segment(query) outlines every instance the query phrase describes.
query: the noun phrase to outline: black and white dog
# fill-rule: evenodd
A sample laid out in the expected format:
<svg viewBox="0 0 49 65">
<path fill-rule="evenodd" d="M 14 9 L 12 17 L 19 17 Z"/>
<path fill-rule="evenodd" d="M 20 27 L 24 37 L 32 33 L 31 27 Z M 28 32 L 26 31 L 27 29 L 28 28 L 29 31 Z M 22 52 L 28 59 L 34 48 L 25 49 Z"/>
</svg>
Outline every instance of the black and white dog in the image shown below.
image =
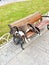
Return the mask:
<svg viewBox="0 0 49 65">
<path fill-rule="evenodd" d="M 13 28 L 12 27 L 10 32 L 13 36 L 13 40 L 17 45 L 20 44 L 22 49 L 24 50 L 23 45 L 25 41 L 24 33 L 21 31 L 15 26 Z"/>
</svg>

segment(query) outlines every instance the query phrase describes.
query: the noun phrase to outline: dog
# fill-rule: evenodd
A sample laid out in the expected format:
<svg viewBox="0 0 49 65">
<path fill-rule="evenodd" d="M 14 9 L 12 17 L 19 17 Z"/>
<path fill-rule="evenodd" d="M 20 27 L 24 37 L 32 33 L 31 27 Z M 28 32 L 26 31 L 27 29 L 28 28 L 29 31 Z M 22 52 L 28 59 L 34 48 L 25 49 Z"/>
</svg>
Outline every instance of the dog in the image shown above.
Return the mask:
<svg viewBox="0 0 49 65">
<path fill-rule="evenodd" d="M 25 41 L 24 33 L 21 31 L 15 26 L 12 28 L 11 27 L 10 34 L 14 35 L 13 36 L 13 39 L 14 43 L 18 45 L 19 44 L 20 44 L 22 49 L 24 50 L 23 45 Z"/>
</svg>

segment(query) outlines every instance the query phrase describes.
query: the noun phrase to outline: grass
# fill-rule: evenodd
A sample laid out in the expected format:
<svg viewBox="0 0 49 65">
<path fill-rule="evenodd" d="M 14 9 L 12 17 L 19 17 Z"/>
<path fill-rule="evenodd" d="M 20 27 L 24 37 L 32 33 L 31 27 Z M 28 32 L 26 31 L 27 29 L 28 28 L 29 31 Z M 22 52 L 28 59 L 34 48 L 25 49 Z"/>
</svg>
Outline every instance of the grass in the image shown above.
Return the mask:
<svg viewBox="0 0 49 65">
<path fill-rule="evenodd" d="M 21 2 L 13 3 L 3 6 L 0 7 L 0 36 L 1 36 L 5 33 L 9 32 L 9 29 L 8 24 L 9 24 L 15 21 L 24 17 L 37 11 L 39 11 L 43 14 L 49 11 L 49 0 L 45 1 L 47 0 L 39 0 L 41 1 L 37 0 L 29 0 L 31 1 Z"/>
</svg>

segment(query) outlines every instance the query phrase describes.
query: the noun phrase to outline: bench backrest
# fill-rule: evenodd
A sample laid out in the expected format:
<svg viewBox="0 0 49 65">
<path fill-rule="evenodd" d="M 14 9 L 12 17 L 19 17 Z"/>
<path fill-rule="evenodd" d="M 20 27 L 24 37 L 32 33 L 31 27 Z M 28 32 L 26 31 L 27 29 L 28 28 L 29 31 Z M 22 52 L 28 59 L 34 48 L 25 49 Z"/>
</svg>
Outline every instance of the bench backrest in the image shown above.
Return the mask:
<svg viewBox="0 0 49 65">
<path fill-rule="evenodd" d="M 41 14 L 38 12 L 35 13 L 30 15 L 24 18 L 14 22 L 10 24 L 11 27 L 18 26 L 16 27 L 20 27 L 24 25 L 24 24 L 28 24 L 28 23 L 32 24 L 42 18 Z"/>
</svg>

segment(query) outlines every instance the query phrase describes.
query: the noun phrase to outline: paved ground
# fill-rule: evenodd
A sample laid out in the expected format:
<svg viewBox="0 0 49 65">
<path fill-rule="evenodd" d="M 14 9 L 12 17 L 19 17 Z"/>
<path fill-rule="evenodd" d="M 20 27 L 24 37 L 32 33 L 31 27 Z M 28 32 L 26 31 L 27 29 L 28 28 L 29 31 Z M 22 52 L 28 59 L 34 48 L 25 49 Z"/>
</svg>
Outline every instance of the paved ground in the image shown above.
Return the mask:
<svg viewBox="0 0 49 65">
<path fill-rule="evenodd" d="M 14 2 L 19 2 L 24 1 L 26 0 L 1 0 L 0 2 L 0 6 L 6 5 L 6 4 Z"/>
<path fill-rule="evenodd" d="M 45 28 L 41 33 L 41 35 L 37 35 L 34 37 L 30 39 L 32 40 L 28 43 L 27 43 L 24 45 L 25 49 L 26 50 L 22 50 L 20 46 L 19 45 L 17 46 L 14 44 L 12 40 L 8 42 L 8 43 L 1 47 L 0 48 L 0 65 L 49 65 L 49 31 Z"/>
</svg>

